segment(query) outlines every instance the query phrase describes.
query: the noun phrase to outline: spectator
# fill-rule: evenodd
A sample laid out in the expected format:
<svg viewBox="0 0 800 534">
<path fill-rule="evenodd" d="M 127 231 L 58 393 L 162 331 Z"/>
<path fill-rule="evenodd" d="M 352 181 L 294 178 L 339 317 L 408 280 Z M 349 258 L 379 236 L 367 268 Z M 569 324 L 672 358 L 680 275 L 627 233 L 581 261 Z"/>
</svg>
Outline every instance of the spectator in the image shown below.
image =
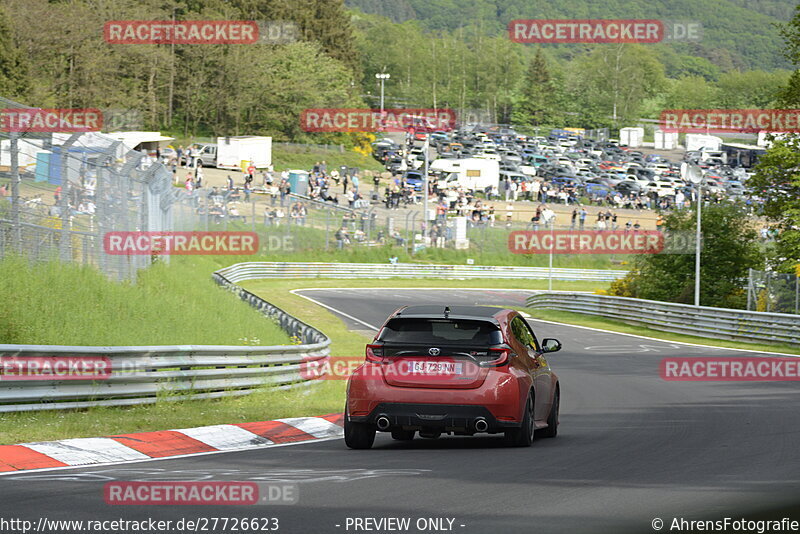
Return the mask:
<svg viewBox="0 0 800 534">
<path fill-rule="evenodd" d="M 348 231 L 344 225 L 335 233 L 335 238 L 337 242 L 337 249 L 343 249 L 346 244 L 349 244 Z"/>
<path fill-rule="evenodd" d="M 596 230 L 600 231 L 604 231 L 606 228 L 604 213 L 600 211 L 597 216 L 596 225 Z"/>
<path fill-rule="evenodd" d="M 280 198 L 280 202 L 281 206 L 285 206 L 286 201 L 286 197 L 291 193 L 291 186 L 288 181 L 284 180 L 281 184 L 279 188 Z"/>
<path fill-rule="evenodd" d="M 587 217 L 587 212 L 584 207 L 582 207 L 579 214 L 579 228 L 580 230 L 584 230 L 586 217 Z"/>
<path fill-rule="evenodd" d="M 541 222 L 541 207 L 537 207 L 535 212 L 531 219 L 530 223 L 530 227 L 535 231 L 539 231 L 539 226 Z"/>
<path fill-rule="evenodd" d="M 279 227 L 285 216 L 285 213 L 282 207 L 278 207 L 275 211 L 274 223 L 276 227 Z"/>
</svg>

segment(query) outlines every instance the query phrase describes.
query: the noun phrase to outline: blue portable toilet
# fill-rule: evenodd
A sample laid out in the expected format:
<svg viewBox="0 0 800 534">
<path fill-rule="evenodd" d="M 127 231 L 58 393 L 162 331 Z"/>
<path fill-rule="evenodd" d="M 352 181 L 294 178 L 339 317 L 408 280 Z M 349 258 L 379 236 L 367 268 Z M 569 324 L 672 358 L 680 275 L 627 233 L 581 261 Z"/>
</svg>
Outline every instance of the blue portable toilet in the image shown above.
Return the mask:
<svg viewBox="0 0 800 534">
<path fill-rule="evenodd" d="M 48 181 L 49 175 L 50 152 L 36 152 L 35 177 L 35 181 L 38 182 Z"/>
<path fill-rule="evenodd" d="M 67 152 L 69 157 L 66 162 L 67 166 L 66 172 L 67 178 L 77 181 L 79 178 L 81 166 L 94 165 L 98 156 L 102 151 L 98 148 L 77 146 L 79 147 L 70 147 Z M 49 162 L 47 166 L 47 179 L 50 184 L 57 185 L 62 185 L 62 166 L 63 162 L 61 158 L 63 150 L 62 146 L 53 146 L 52 151 L 49 155 Z M 38 166 L 38 154 L 37 156 L 37 168 Z"/>
<path fill-rule="evenodd" d="M 290 185 L 292 194 L 307 195 L 308 193 L 309 172 L 302 170 L 290 170 L 288 181 Z"/>
</svg>

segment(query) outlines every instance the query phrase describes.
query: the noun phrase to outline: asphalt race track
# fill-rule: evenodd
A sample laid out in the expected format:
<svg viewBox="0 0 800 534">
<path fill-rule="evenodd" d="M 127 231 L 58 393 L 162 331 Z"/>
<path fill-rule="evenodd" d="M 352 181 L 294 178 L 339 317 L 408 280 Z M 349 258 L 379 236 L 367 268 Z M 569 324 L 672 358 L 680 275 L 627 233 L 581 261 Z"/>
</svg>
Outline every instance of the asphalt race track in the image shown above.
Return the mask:
<svg viewBox="0 0 800 534">
<path fill-rule="evenodd" d="M 368 532 L 345 527 L 347 518 L 411 517 L 412 533 L 417 518 L 451 518 L 454 533 L 654 532 L 651 523 L 656 516 L 666 522 L 665 533 L 674 517 L 709 520 L 727 516 L 746 518 L 759 510 L 798 504 L 800 493 L 800 414 L 796 382 L 666 382 L 659 377 L 659 361 L 666 356 L 745 356 L 749 353 L 669 343 L 530 320 L 539 337 L 559 337 L 565 348 L 548 359 L 560 378 L 562 394 L 561 421 L 558 438 L 537 440 L 530 449 L 503 448 L 501 437 L 421 439 L 402 444 L 380 433 L 372 451 L 349 451 L 341 439 L 282 447 L 110 466 L 0 476 L 0 516 L 38 520 L 42 515 L 50 519 L 171 519 L 209 517 L 277 517 L 284 533 Z M 242 480 L 297 482 L 300 502 L 290 506 L 203 507 L 171 506 L 108 506 L 102 498 L 103 483 L 109 480 Z M 298 293 L 345 313 L 344 321 L 356 331 L 379 325 L 397 306 L 414 303 L 522 305 L 526 293 L 503 290 L 482 291 L 377 289 L 307 290 Z"/>
</svg>

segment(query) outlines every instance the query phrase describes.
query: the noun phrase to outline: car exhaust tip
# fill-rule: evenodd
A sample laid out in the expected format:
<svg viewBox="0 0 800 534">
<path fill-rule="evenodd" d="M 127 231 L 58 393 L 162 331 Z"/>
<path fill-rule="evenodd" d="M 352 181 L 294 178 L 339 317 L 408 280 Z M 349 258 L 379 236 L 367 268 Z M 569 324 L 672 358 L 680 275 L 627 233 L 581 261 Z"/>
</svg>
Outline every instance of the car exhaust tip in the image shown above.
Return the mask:
<svg viewBox="0 0 800 534">
<path fill-rule="evenodd" d="M 475 421 L 475 427 L 476 431 L 480 432 L 484 432 L 488 430 L 488 424 L 486 420 L 482 418 L 480 418 Z"/>
<path fill-rule="evenodd" d="M 385 416 L 381 416 L 377 418 L 376 424 L 378 429 L 382 431 L 386 430 L 390 427 L 390 423 L 389 419 Z"/>
</svg>

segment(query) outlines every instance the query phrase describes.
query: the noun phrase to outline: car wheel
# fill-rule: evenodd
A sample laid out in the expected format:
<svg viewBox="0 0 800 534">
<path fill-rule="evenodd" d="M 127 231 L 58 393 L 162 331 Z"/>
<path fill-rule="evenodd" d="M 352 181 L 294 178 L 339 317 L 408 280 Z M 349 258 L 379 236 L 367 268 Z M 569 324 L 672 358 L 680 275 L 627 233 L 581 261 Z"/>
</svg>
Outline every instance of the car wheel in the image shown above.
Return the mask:
<svg viewBox="0 0 800 534">
<path fill-rule="evenodd" d="M 522 422 L 520 427 L 509 430 L 505 432 L 506 443 L 511 446 L 518 447 L 529 447 L 533 443 L 535 434 L 534 415 L 534 399 L 530 393 L 527 400 Z"/>
<path fill-rule="evenodd" d="M 348 414 L 345 412 L 344 425 L 344 432 L 345 444 L 352 449 L 369 449 L 373 445 L 376 432 L 375 428 L 371 424 L 350 422 Z"/>
<path fill-rule="evenodd" d="M 557 385 L 554 395 L 553 404 L 547 419 L 548 427 L 537 432 L 537 437 L 552 438 L 557 436 L 560 404 L 560 389 Z"/>
<path fill-rule="evenodd" d="M 394 440 L 403 441 L 410 441 L 414 439 L 415 434 L 415 430 L 403 430 L 399 429 L 391 431 L 391 435 Z"/>
</svg>

